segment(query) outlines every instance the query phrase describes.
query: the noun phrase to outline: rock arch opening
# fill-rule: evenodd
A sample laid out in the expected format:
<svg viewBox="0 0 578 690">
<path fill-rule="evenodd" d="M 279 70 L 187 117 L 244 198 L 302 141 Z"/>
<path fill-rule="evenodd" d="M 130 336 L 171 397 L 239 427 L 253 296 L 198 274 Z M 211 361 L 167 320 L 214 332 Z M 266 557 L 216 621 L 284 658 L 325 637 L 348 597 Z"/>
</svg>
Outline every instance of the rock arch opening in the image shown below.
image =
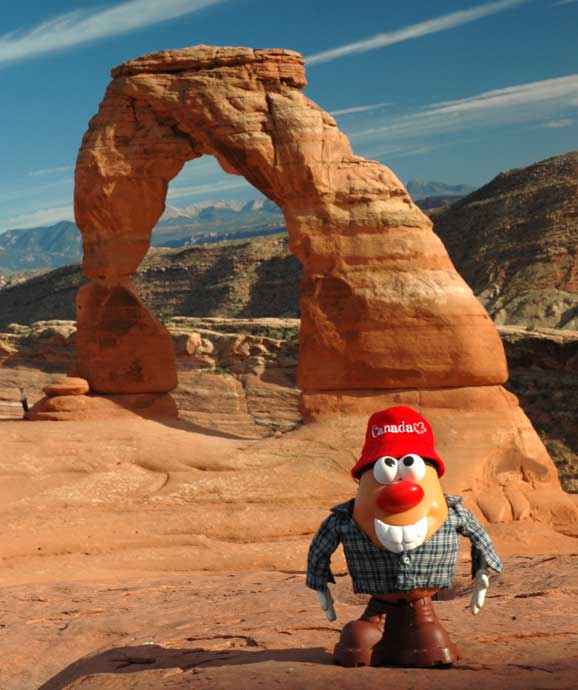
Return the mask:
<svg viewBox="0 0 578 690">
<path fill-rule="evenodd" d="M 242 178 L 225 174 L 211 155 L 185 165 L 180 174 L 169 183 L 165 209 L 152 234 L 151 248 L 134 279 L 136 289 L 152 312 L 163 321 L 172 316 L 249 318 L 258 317 L 298 316 L 299 284 L 301 270 L 299 262 L 288 253 L 285 221 L 281 209 Z M 159 246 L 170 250 L 155 251 Z"/>
</svg>

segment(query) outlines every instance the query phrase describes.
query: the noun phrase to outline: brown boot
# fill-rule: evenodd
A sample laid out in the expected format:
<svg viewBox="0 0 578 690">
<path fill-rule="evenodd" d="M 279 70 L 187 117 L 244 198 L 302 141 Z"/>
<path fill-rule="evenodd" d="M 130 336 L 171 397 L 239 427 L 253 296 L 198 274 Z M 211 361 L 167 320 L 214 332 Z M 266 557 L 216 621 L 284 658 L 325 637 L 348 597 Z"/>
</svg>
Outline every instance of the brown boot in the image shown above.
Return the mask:
<svg viewBox="0 0 578 690">
<path fill-rule="evenodd" d="M 374 660 L 374 649 L 382 639 L 384 628 L 384 603 L 372 598 L 359 620 L 351 621 L 343 627 L 339 641 L 335 647 L 333 656 L 336 664 L 347 667 L 355 667 L 375 665 Z"/>
<path fill-rule="evenodd" d="M 451 666 L 459 656 L 457 647 L 450 640 L 447 632 L 436 616 L 430 597 L 426 597 L 413 601 L 400 603 L 389 607 L 384 629 L 383 639 L 374 651 L 375 665 L 396 665 L 414 667 Z"/>
</svg>

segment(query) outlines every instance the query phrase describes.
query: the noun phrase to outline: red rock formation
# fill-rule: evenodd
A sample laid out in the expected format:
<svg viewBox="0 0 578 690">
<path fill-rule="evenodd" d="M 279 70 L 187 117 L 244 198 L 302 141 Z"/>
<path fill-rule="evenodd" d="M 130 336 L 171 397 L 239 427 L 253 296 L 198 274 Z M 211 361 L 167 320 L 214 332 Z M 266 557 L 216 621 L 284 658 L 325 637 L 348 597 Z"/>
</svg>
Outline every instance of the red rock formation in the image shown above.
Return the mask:
<svg viewBox="0 0 578 690">
<path fill-rule="evenodd" d="M 79 378 L 66 376 L 58 379 L 45 386 L 43 391 L 47 397 L 66 396 L 80 396 L 88 394 L 90 388 L 86 380 Z"/>
<path fill-rule="evenodd" d="M 198 46 L 144 56 L 115 68 L 106 95 L 82 142 L 76 168 L 75 213 L 84 241 L 84 273 L 93 281 L 81 290 L 78 302 L 79 375 L 86 378 L 95 392 L 142 393 L 170 391 L 175 385 L 175 363 L 168 335 L 137 298 L 129 281 L 149 247 L 151 230 L 163 212 L 168 185 L 187 161 L 207 154 L 215 156 L 226 172 L 241 175 L 282 208 L 286 219 L 291 252 L 303 263 L 299 376 L 304 418 L 311 420 L 334 414 L 361 415 L 395 402 L 413 402 L 441 431 L 445 458 L 456 470 L 453 481 L 461 490 L 486 497 L 480 508 L 490 521 L 507 521 L 531 514 L 561 529 L 576 530 L 578 510 L 564 497 L 548 454 L 514 398 L 506 396 L 500 386 L 508 376 L 503 348 L 491 319 L 454 268 L 440 239 L 395 175 L 383 165 L 356 156 L 332 117 L 298 91 L 306 84 L 301 56 L 292 51 Z M 351 444 L 363 423 L 357 416 Z"/>
<path fill-rule="evenodd" d="M 148 250 L 151 230 L 163 211 L 168 184 L 187 161 L 208 153 L 215 156 L 225 171 L 243 176 L 282 208 L 287 221 L 291 250 L 303 263 L 300 386 L 306 390 L 425 388 L 501 384 L 507 376 L 503 349 L 490 318 L 455 271 L 442 244 L 394 174 L 383 165 L 353 155 L 348 141 L 331 116 L 298 91 L 306 84 L 301 56 L 293 51 L 200 46 L 144 56 L 115 68 L 106 95 L 82 142 L 76 169 L 75 212 L 84 239 L 84 272 L 93 282 L 79 296 L 79 373 L 88 379 L 93 390 L 107 392 L 167 392 L 176 384 L 165 332 L 139 307 L 125 304 L 134 299 L 129 279 Z M 119 352 L 130 357 L 134 368 L 129 372 L 118 365 Z M 126 309 L 135 325 L 123 331 Z M 124 298 L 113 299 L 110 292 L 122 290 Z M 100 316 L 95 318 L 96 303 L 100 304 Z M 107 325 L 116 324 L 114 336 Z"/>
<path fill-rule="evenodd" d="M 160 322 L 156 320 L 134 292 L 127 277 L 108 284 L 97 280 L 84 286 L 78 291 L 77 304 L 79 373 L 89 379 L 92 390 L 103 393 L 161 393 L 173 389 L 177 383 L 174 355 L 170 336 Z"/>
<path fill-rule="evenodd" d="M 94 396 L 90 395 L 73 395 L 69 394 L 46 397 L 41 398 L 30 410 L 26 415 L 26 419 L 33 421 L 61 421 L 98 420 L 116 418 L 132 418 L 136 416 L 155 419 L 168 419 L 178 417 L 178 410 L 175 402 L 170 395 L 150 393 L 151 394 L 118 394 Z"/>
</svg>

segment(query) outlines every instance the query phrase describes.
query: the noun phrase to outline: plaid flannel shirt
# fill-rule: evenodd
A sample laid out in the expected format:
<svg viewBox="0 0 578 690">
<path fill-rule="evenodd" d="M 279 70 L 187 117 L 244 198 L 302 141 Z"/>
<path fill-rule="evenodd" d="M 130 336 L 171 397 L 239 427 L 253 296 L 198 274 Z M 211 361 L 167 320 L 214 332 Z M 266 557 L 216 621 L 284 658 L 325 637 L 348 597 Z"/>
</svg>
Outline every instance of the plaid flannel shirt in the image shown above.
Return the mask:
<svg viewBox="0 0 578 690">
<path fill-rule="evenodd" d="M 420 588 L 444 588 L 449 586 L 453 580 L 459 547 L 458 534 L 468 537 L 471 542 L 473 576 L 479 567 L 488 566 L 497 572 L 503 571 L 503 565 L 495 551 L 490 538 L 469 510 L 461 505 L 461 499 L 446 495 L 449 511 L 448 516 L 439 529 L 424 543 L 415 549 L 400 553 L 393 553 L 377 546 L 358 528 L 352 518 L 354 499 L 331 508 L 331 514 L 322 524 L 311 544 L 309 551 L 306 584 L 309 588 L 320 591 L 326 589 L 328 582 L 335 582 L 330 569 L 331 555 L 342 542 L 355 593 L 375 594 L 405 592 Z"/>
</svg>

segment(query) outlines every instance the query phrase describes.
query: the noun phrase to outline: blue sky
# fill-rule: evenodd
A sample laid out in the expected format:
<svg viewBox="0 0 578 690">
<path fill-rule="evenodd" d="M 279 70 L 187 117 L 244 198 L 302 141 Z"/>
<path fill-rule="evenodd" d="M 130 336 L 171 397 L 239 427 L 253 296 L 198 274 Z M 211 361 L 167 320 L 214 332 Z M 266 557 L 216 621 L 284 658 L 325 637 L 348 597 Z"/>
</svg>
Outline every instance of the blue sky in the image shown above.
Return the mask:
<svg viewBox="0 0 578 690">
<path fill-rule="evenodd" d="M 308 96 L 334 115 L 358 154 L 385 162 L 404 180 L 414 178 L 481 185 L 501 171 L 578 149 L 578 0 L 510 0 L 480 1 L 372 0 L 141 0 L 23 0 L 3 6 L 0 28 L 0 94 L 2 126 L 0 130 L 0 230 L 49 224 L 72 218 L 73 168 L 81 138 L 103 95 L 113 66 L 145 53 L 197 44 L 292 48 L 306 57 Z M 258 193 L 240 178 L 225 175 L 211 158 L 189 163 L 171 184 L 167 203 L 180 207 L 206 199 L 250 199 Z"/>
</svg>

